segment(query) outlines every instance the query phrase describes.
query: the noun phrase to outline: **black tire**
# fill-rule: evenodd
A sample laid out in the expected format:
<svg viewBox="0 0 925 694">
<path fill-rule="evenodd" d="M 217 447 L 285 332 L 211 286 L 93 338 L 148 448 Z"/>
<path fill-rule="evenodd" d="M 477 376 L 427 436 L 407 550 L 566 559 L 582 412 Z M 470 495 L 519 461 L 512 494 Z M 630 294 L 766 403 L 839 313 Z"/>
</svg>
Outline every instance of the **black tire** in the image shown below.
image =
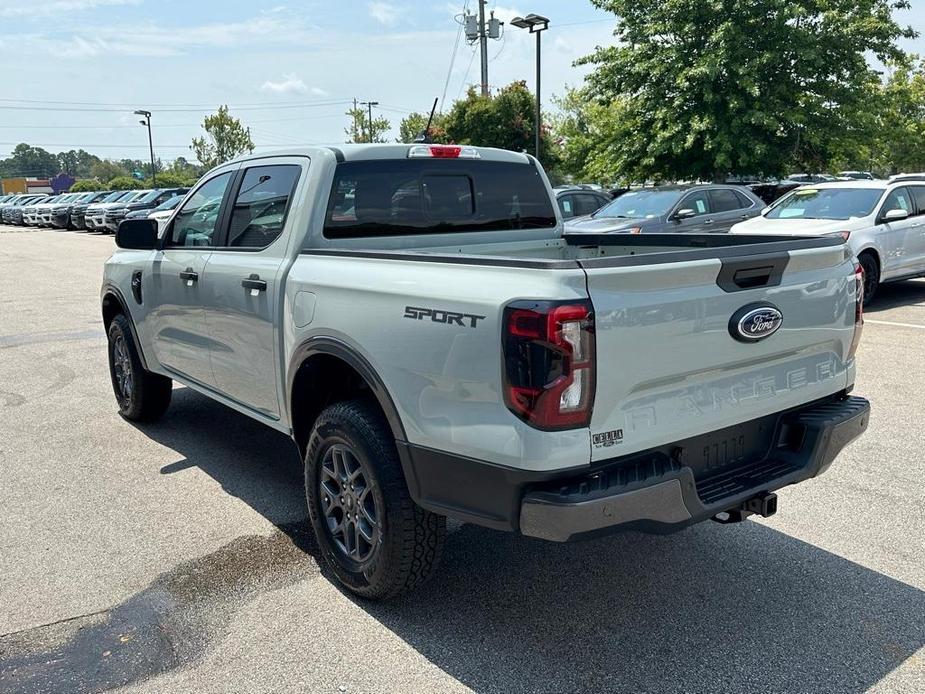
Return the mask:
<svg viewBox="0 0 925 694">
<path fill-rule="evenodd" d="M 859 257 L 859 262 L 862 269 L 864 280 L 864 295 L 863 304 L 866 308 L 873 300 L 879 287 L 880 281 L 880 269 L 879 264 L 875 256 L 870 253 L 862 253 Z"/>
<path fill-rule="evenodd" d="M 108 332 L 108 352 L 110 372 L 114 393 L 122 416 L 131 421 L 148 422 L 159 419 L 165 412 L 170 404 L 172 392 L 172 382 L 169 378 L 147 371 L 143 368 L 128 320 L 124 314 L 118 314 L 111 322 Z"/>
<path fill-rule="evenodd" d="M 370 599 L 384 599 L 407 591 L 427 580 L 438 563 L 446 536 L 446 518 L 418 507 L 412 500 L 405 482 L 392 433 L 376 403 L 365 400 L 352 400 L 333 404 L 321 413 L 314 425 L 305 456 L 305 488 L 311 522 L 327 566 L 343 586 L 359 596 Z M 352 470 L 361 469 L 362 477 L 337 474 L 336 454 L 340 456 L 342 468 L 357 465 Z M 347 545 L 353 532 L 355 553 Z M 324 490 L 343 493 L 331 495 Z"/>
</svg>

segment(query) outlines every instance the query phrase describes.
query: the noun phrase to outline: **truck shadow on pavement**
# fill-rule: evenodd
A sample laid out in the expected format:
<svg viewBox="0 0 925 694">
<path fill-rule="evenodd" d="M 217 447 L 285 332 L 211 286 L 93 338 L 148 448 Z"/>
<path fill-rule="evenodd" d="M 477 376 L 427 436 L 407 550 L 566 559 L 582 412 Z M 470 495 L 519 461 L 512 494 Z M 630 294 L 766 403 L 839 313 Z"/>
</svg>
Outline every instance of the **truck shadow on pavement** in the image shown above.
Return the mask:
<svg viewBox="0 0 925 694">
<path fill-rule="evenodd" d="M 760 524 L 749 522 L 736 526 L 700 525 L 669 537 L 625 534 L 569 545 L 547 543 L 467 525 L 452 525 L 442 564 L 431 581 L 412 594 L 386 603 L 354 602 L 443 671 L 477 691 L 859 691 L 872 687 L 897 667 L 913 668 L 919 678 L 923 665 L 915 653 L 925 645 L 925 592 Z M 145 433 L 186 458 L 161 470 L 165 475 L 196 466 L 296 540 L 306 527 L 300 463 L 290 440 L 189 390 L 179 389 L 164 423 L 142 427 Z M 203 649 L 221 633 L 199 634 Z M 313 553 L 304 537 L 295 543 Z M 259 558 L 250 557 L 251 570 L 260 566 Z"/>
</svg>

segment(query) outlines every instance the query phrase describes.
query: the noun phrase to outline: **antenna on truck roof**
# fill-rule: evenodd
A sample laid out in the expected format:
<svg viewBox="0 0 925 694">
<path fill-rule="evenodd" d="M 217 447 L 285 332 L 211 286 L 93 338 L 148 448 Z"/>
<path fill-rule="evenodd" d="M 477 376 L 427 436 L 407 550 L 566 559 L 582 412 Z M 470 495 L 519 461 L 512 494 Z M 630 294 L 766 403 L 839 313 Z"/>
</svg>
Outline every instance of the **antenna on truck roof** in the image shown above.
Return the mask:
<svg viewBox="0 0 925 694">
<path fill-rule="evenodd" d="M 433 142 L 432 138 L 430 136 L 430 130 L 438 104 L 439 98 L 435 98 L 433 106 L 425 129 L 414 139 L 414 143 L 420 143 L 429 144 Z"/>
</svg>

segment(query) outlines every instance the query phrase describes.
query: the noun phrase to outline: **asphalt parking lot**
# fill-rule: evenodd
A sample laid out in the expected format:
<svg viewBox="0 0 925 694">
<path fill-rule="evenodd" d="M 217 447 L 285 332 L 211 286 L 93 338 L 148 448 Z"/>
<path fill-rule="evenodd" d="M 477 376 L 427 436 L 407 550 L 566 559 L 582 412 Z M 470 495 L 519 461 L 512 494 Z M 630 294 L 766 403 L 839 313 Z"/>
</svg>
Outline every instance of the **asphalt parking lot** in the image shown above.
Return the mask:
<svg viewBox="0 0 925 694">
<path fill-rule="evenodd" d="M 570 545 L 547 544 L 466 525 L 452 525 L 443 563 L 435 578 L 416 594 L 380 605 L 350 599 L 321 575 L 306 527 L 298 455 L 288 439 L 183 388 L 162 422 L 137 428 L 118 417 L 109 381 L 98 296 L 103 261 L 114 247 L 111 236 L 0 228 L 0 690 L 7 692 L 94 691 L 124 686 L 126 691 L 473 691 L 486 692 L 553 691 L 925 691 L 925 486 L 925 280 L 885 287 L 867 316 L 856 391 L 873 402 L 870 430 L 846 450 L 825 476 L 780 492 L 780 511 L 770 519 L 729 526 L 706 523 L 671 536 L 622 535 Z"/>
</svg>

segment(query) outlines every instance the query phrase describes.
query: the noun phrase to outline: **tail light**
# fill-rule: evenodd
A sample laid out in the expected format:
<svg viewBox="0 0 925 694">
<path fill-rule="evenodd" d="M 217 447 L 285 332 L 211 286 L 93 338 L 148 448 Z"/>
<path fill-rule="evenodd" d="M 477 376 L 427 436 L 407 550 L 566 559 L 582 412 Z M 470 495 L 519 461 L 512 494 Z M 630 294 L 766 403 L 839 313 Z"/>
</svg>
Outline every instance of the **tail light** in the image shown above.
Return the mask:
<svg viewBox="0 0 925 694">
<path fill-rule="evenodd" d="M 544 430 L 563 430 L 589 426 L 595 390 L 595 343 L 593 309 L 589 301 L 571 302 L 557 302 L 527 301 L 510 304 L 504 311 L 504 343 L 503 348 L 505 372 L 504 387 L 505 403 L 512 413 L 533 427 Z"/>
<path fill-rule="evenodd" d="M 861 337 L 863 325 L 864 276 L 864 273 L 861 264 L 856 264 L 854 273 L 856 289 L 855 296 L 856 303 L 855 308 L 855 326 L 853 338 L 849 349 L 848 356 L 849 359 L 853 358 L 859 345 Z"/>
</svg>

